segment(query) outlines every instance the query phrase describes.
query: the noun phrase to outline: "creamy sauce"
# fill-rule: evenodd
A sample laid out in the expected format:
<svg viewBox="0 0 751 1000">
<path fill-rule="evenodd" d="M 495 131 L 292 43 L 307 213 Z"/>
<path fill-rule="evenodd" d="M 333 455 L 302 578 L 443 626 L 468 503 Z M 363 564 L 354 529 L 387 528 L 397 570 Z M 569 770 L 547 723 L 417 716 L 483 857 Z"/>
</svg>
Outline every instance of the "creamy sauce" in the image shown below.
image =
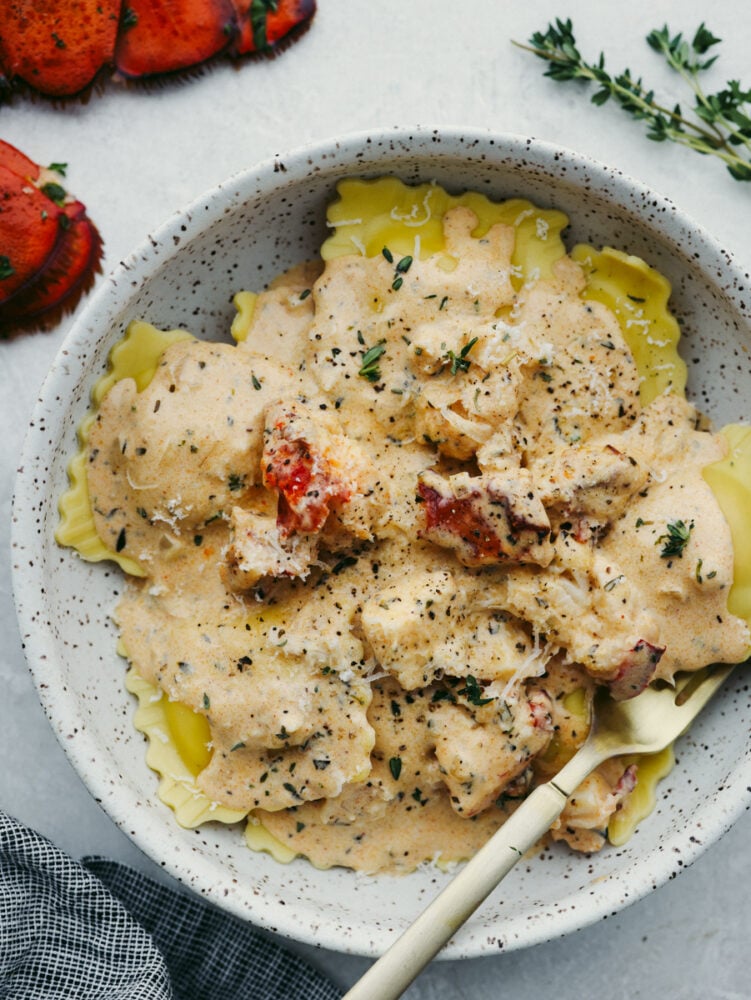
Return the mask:
<svg viewBox="0 0 751 1000">
<path fill-rule="evenodd" d="M 700 470 L 726 456 L 724 440 L 707 432 L 692 406 L 665 385 L 647 407 L 639 397 L 644 375 L 612 309 L 586 292 L 583 268 L 553 247 L 542 274 L 520 276 L 519 235 L 510 223 L 481 226 L 471 206 L 447 207 L 435 249 L 330 255 L 324 267 L 302 267 L 242 306 L 234 346 L 181 339 L 167 348 L 148 386 L 123 378 L 108 391 L 89 430 L 87 480 L 96 531 L 106 547 L 140 567 L 144 579 L 131 579 L 116 614 L 124 645 L 139 676 L 208 721 L 211 754 L 194 781 L 211 802 L 252 814 L 277 840 L 321 866 L 344 865 L 367 871 L 406 871 L 426 860 L 468 858 L 495 830 L 535 781 L 552 775 L 584 739 L 594 684 L 608 683 L 615 697 L 632 697 L 652 679 L 717 661 L 741 661 L 749 650 L 749 627 L 726 608 L 734 571 L 731 532 Z M 568 807 L 553 835 L 585 851 L 599 848 L 609 818 L 633 790 L 633 768 L 616 762 L 598 772 Z"/>
</svg>

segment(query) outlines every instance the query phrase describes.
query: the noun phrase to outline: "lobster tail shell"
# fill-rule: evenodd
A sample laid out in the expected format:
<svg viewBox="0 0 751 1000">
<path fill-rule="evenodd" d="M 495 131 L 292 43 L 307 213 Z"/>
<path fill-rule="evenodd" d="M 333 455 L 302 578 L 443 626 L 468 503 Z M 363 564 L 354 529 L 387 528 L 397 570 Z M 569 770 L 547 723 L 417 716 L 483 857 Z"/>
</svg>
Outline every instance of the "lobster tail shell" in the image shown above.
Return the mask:
<svg viewBox="0 0 751 1000">
<path fill-rule="evenodd" d="M 0 303 L 28 285 L 44 267 L 54 248 L 60 233 L 59 221 L 60 209 L 43 194 L 41 190 L 7 167 L 0 164 L 0 244 L 2 251 L 0 262 Z"/>
<path fill-rule="evenodd" d="M 119 73 L 128 78 L 137 78 L 183 70 L 209 60 L 229 47 L 237 32 L 237 21 L 231 0 L 127 0 L 115 49 L 114 63 Z"/>
<path fill-rule="evenodd" d="M 191 69 L 225 52 L 237 56 L 248 53 L 273 51 L 274 47 L 311 19 L 316 9 L 315 0 L 0 0 L 0 100 L 12 93 L 14 84 L 21 82 L 49 97 L 69 97 L 85 91 L 103 69 L 114 66 L 121 77 L 139 79 Z"/>
<path fill-rule="evenodd" d="M 0 306 L 0 333 L 18 325 L 30 323 L 63 307 L 71 307 L 82 292 L 92 284 L 97 270 L 102 248 L 101 238 L 96 228 L 86 216 L 85 207 L 79 202 L 73 202 L 64 209 L 65 224 L 61 226 L 60 237 L 45 265 L 32 284 L 13 296 L 4 306 Z"/>
<path fill-rule="evenodd" d="M 88 218 L 83 204 L 71 198 L 58 181 L 62 178 L 61 167 L 43 169 L 10 144 L 0 141 L 0 312 L 0 336 L 7 335 L 43 315 L 72 307 L 81 291 L 90 285 L 99 266 L 102 244 L 98 231 Z"/>
<path fill-rule="evenodd" d="M 0 5 L 0 66 L 8 80 L 20 79 L 46 95 L 59 97 L 77 94 L 89 85 L 102 67 L 111 63 L 118 28 L 121 0 L 4 0 Z"/>
</svg>

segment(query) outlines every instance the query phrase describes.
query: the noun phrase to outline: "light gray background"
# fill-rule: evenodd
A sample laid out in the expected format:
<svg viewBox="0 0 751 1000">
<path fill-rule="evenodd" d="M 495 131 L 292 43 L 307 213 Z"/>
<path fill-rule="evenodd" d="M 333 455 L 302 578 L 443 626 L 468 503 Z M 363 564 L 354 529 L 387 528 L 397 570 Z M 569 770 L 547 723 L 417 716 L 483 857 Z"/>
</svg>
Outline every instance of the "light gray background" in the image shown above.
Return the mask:
<svg viewBox="0 0 751 1000">
<path fill-rule="evenodd" d="M 106 240 L 105 273 L 173 211 L 236 170 L 305 142 L 384 125 L 470 125 L 531 135 L 573 148 L 621 169 L 667 195 L 712 232 L 747 268 L 751 266 L 751 185 L 734 182 L 718 163 L 670 145 L 649 143 L 638 126 L 612 106 L 597 110 L 577 86 L 556 84 L 542 77 L 543 64 L 511 46 L 511 38 L 523 41 L 557 15 L 573 17 L 581 50 L 592 56 L 605 48 L 611 69 L 630 68 L 666 94 L 668 104 L 685 98 L 677 78 L 662 68 L 642 38 L 667 20 L 673 29 L 692 33 L 702 19 L 723 41 L 720 60 L 707 79 L 710 90 L 734 76 L 750 87 L 751 8 L 745 0 L 616 3 L 593 0 L 506 2 L 495 0 L 323 0 L 311 30 L 281 58 L 236 66 L 221 64 L 198 79 L 145 92 L 111 86 L 85 104 L 73 102 L 59 108 L 43 101 L 18 100 L 0 111 L 0 135 L 40 162 L 67 161 L 69 189 L 85 202 Z M 507 955 L 470 961 L 434 963 L 408 992 L 410 1000 L 556 997 L 561 1000 L 595 997 L 724 1000 L 751 997 L 748 956 L 751 921 L 751 818 L 747 814 L 685 874 L 629 909 L 568 938 Z M 0 344 L 0 685 L 0 805 L 76 856 L 91 852 L 115 857 L 157 876 L 158 871 L 99 809 L 68 764 L 41 711 L 23 657 L 14 616 L 9 572 L 8 533 L 12 484 L 26 424 L 41 381 L 70 324 L 69 318 L 53 331 Z M 367 968 L 367 960 L 294 945 L 346 987 Z"/>
</svg>

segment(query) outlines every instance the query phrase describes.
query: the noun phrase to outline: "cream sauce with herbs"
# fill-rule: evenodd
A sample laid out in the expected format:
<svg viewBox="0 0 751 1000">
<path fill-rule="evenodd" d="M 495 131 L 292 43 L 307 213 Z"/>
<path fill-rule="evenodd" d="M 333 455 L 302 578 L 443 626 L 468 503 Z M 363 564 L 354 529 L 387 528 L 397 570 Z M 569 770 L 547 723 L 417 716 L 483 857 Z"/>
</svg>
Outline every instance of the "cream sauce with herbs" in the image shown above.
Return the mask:
<svg viewBox="0 0 751 1000">
<path fill-rule="evenodd" d="M 248 337 L 236 346 L 186 340 L 170 345 L 146 389 L 125 378 L 108 391 L 89 433 L 88 485 L 97 532 L 107 547 L 140 563 L 146 577 L 130 581 L 116 615 L 129 658 L 140 676 L 208 720 L 212 757 L 196 780 L 208 799 L 250 813 L 280 841 L 319 864 L 398 872 L 438 858 L 446 862 L 471 856 L 539 777 L 549 777 L 584 739 L 594 684 L 609 683 L 616 698 L 634 695 L 650 680 L 710 662 L 743 660 L 750 644 L 747 625 L 726 611 L 734 559 L 729 529 L 699 470 L 726 453 L 682 396 L 661 394 L 645 408 L 639 398 L 640 374 L 613 312 L 585 298 L 583 270 L 566 256 L 554 262 L 547 277 L 515 281 L 513 226 L 497 224 L 478 237 L 472 209 L 459 205 L 444 215 L 444 249 L 423 258 L 391 252 L 335 257 L 319 272 L 301 267 L 257 298 Z M 553 834 L 586 851 L 599 848 L 608 818 L 633 788 L 632 774 L 611 765 L 596 776 Z"/>
</svg>

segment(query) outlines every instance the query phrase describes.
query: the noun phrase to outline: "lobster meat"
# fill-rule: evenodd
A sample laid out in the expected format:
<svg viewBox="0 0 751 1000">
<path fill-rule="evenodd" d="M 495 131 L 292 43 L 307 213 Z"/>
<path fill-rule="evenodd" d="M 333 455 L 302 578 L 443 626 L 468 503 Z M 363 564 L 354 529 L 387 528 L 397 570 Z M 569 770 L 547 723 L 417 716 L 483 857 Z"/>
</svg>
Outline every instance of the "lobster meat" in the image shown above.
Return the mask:
<svg viewBox="0 0 751 1000">
<path fill-rule="evenodd" d="M 54 313 L 69 310 L 92 282 L 101 260 L 102 242 L 97 229 L 89 219 L 84 205 L 67 193 L 60 182 L 64 177 L 65 165 L 57 164 L 42 168 L 13 146 L 0 140 L 0 336 L 5 336 Z"/>
<path fill-rule="evenodd" d="M 84 93 L 106 70 L 123 79 L 146 79 L 192 68 L 222 54 L 237 57 L 252 53 L 273 52 L 283 39 L 290 40 L 306 26 L 315 12 L 316 0 L 4 0 L 0 5 L 0 96 L 8 96 L 24 85 L 48 97 L 62 98 Z"/>
</svg>

